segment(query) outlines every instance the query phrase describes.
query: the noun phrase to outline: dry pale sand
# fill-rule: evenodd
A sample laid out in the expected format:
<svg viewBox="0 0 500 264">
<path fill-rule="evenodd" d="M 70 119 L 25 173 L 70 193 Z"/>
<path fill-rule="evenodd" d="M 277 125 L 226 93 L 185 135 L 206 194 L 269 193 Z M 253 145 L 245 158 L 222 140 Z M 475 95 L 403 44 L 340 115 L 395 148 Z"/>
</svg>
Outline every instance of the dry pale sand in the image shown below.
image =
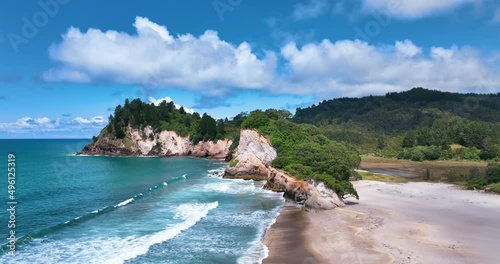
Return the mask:
<svg viewBox="0 0 500 264">
<path fill-rule="evenodd" d="M 361 198 L 359 202 L 352 199 L 347 200 L 348 204 L 347 208 L 318 212 L 300 212 L 304 215 L 302 236 L 306 251 L 314 256 L 287 258 L 293 262 L 269 261 L 264 263 L 409 263 L 437 263 L 441 264 L 454 263 L 500 263 L 500 196 L 496 195 L 463 190 L 447 184 L 421 183 L 392 184 L 368 181 L 354 183 Z M 278 249 L 269 246 L 270 256 L 286 258 L 289 251 L 284 248 Z M 275 243 L 280 239 L 275 237 Z"/>
</svg>

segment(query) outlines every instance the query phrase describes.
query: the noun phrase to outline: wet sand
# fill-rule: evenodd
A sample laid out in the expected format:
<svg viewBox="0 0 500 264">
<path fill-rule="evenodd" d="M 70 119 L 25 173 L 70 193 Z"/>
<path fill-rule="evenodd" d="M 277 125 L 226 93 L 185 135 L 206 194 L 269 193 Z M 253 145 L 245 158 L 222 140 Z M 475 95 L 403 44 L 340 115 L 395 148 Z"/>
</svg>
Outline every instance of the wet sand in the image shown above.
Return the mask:
<svg viewBox="0 0 500 264">
<path fill-rule="evenodd" d="M 306 247 L 305 240 L 302 231 L 308 228 L 309 224 L 305 214 L 303 213 L 301 209 L 294 206 L 285 206 L 281 212 L 276 221 L 266 233 L 264 239 L 264 244 L 269 248 L 269 256 L 263 262 L 263 264 L 288 263 L 295 263 L 299 264 L 304 263 L 315 263 L 315 260 L 313 256 Z"/>
<path fill-rule="evenodd" d="M 426 263 L 500 263 L 500 195 L 461 190 L 449 184 L 418 183 L 393 184 L 368 181 L 361 181 L 354 183 L 362 200 L 348 199 L 346 208 L 317 212 L 296 211 L 292 214 L 282 214 L 266 235 L 265 244 L 269 246 L 270 257 L 263 263 L 405 263 L 409 264 Z M 304 251 L 312 256 L 298 254 Z M 281 231 L 276 232 L 276 227 L 281 227 Z M 292 223 L 297 220 L 301 224 Z M 283 228 L 283 223 L 289 223 Z M 302 239 L 299 243 L 296 239 Z"/>
</svg>

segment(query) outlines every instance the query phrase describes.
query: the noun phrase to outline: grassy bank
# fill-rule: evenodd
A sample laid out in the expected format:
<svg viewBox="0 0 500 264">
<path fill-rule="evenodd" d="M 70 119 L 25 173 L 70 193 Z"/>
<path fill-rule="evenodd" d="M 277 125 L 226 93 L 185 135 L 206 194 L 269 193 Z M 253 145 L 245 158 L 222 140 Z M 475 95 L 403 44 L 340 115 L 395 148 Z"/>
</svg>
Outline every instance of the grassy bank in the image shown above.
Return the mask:
<svg viewBox="0 0 500 264">
<path fill-rule="evenodd" d="M 416 162 L 412 161 L 368 156 L 363 156 L 360 167 L 363 170 L 383 170 L 410 173 L 418 176 L 413 179 L 406 179 L 406 178 L 368 172 L 359 172 L 363 180 L 371 180 L 387 182 L 427 181 L 436 182 L 442 182 L 451 183 L 471 189 L 482 189 L 500 194 L 500 183 L 494 183 L 483 186 L 474 186 L 469 183 L 480 181 L 486 177 L 486 169 L 489 163 L 478 161 L 432 161 Z"/>
<path fill-rule="evenodd" d="M 379 181 L 383 182 L 398 183 L 405 183 L 409 181 L 407 178 L 395 176 L 384 174 L 373 173 L 373 172 L 358 171 L 358 173 L 361 177 L 362 180 Z"/>
</svg>

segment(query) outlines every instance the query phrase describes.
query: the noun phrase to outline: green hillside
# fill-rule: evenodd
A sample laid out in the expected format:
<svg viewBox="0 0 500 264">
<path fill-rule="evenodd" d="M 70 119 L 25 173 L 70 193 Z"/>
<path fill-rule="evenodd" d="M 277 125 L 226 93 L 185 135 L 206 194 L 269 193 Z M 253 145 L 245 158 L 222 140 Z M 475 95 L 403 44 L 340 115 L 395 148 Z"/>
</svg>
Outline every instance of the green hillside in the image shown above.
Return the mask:
<svg viewBox="0 0 500 264">
<path fill-rule="evenodd" d="M 333 140 L 345 142 L 357 147 L 363 154 L 372 154 L 388 157 L 396 157 L 415 160 L 426 160 L 445 159 L 492 160 L 500 158 L 500 94 L 481 95 L 477 94 L 463 94 L 435 91 L 422 88 L 415 88 L 409 91 L 397 93 L 389 93 L 384 96 L 372 96 L 360 98 L 342 98 L 325 101 L 304 109 L 299 108 L 293 120 L 299 123 L 308 123 L 318 126 L 324 135 Z"/>
</svg>

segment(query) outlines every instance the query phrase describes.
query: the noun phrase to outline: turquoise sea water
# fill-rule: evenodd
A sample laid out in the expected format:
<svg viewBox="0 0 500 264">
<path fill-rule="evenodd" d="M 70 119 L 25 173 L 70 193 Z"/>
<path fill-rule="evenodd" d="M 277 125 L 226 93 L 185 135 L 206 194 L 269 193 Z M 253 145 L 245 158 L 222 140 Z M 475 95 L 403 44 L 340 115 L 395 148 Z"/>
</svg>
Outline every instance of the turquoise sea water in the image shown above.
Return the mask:
<svg viewBox="0 0 500 264">
<path fill-rule="evenodd" d="M 0 251 L 0 263 L 259 263 L 266 254 L 261 238 L 265 230 L 274 220 L 284 203 L 280 194 L 262 190 L 262 183 L 238 180 L 225 180 L 212 175 L 222 171 L 226 164 L 222 161 L 190 158 L 94 157 L 73 155 L 90 140 L 0 140 L 0 169 L 5 179 L 0 181 L 0 195 L 3 206 L 0 222 L 0 231 L 3 246 L 7 242 L 8 232 L 7 156 L 10 152 L 16 155 L 16 216 L 17 254 L 14 258 Z"/>
</svg>

